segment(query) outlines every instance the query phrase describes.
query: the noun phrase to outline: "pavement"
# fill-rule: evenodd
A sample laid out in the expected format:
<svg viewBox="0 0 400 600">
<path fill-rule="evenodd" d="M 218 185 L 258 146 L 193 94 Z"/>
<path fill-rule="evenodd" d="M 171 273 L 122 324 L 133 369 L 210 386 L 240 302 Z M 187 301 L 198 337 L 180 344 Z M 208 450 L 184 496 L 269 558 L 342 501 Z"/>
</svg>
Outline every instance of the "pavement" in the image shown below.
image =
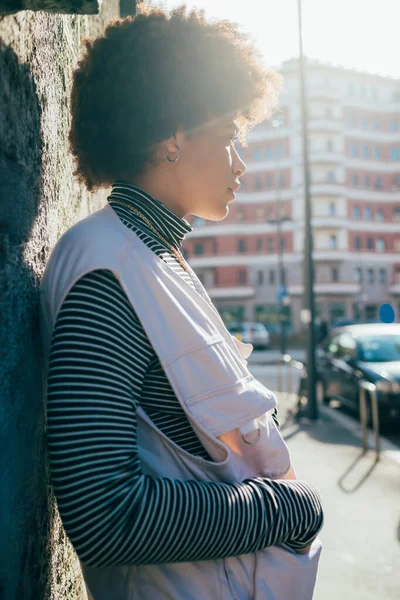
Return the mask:
<svg viewBox="0 0 400 600">
<path fill-rule="evenodd" d="M 383 438 L 381 456 L 378 462 L 372 449 L 364 454 L 362 450 L 361 429 L 354 419 L 333 408 L 323 406 L 318 422 L 312 422 L 307 419 L 295 420 L 292 413 L 296 400 L 295 394 L 278 391 L 279 405 L 278 413 L 282 433 L 287 442 L 298 478 L 309 481 L 318 489 L 323 499 L 325 522 L 320 537 L 324 545 L 315 592 L 313 600 L 400 600 L 400 448 Z M 248 366 L 256 377 L 271 389 L 276 391 L 279 382 L 286 382 L 286 378 L 279 375 L 277 368 L 253 359 Z M 291 380 L 292 391 L 296 389 L 296 381 Z M 294 351 L 294 357 L 301 361 L 300 357 Z"/>
</svg>

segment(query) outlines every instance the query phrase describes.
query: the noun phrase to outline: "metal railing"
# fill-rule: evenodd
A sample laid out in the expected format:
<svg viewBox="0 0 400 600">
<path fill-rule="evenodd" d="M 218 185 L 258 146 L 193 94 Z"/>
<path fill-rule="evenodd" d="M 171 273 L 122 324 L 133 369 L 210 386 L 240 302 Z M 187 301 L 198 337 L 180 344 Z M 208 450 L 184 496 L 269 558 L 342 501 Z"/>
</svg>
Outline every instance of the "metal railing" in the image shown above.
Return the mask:
<svg viewBox="0 0 400 600">
<path fill-rule="evenodd" d="M 367 453 L 368 447 L 368 422 L 367 399 L 367 392 L 371 401 L 371 411 L 375 442 L 375 448 L 377 459 L 380 457 L 380 439 L 378 403 L 376 386 L 369 382 L 362 380 L 359 382 L 360 396 L 359 394 L 360 403 L 360 418 L 362 429 L 362 437 L 363 451 Z"/>
</svg>

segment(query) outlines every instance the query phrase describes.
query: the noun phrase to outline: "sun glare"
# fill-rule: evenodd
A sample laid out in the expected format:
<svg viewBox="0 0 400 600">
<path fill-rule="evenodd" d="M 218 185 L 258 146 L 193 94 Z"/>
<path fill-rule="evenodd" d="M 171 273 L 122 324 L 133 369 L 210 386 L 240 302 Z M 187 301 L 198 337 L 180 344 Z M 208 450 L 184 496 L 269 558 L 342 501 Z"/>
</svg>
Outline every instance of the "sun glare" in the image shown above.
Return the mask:
<svg viewBox="0 0 400 600">
<path fill-rule="evenodd" d="M 378 3 L 361 0 L 303 0 L 303 16 L 304 48 L 305 54 L 312 58 L 348 67 L 400 78 L 400 63 L 397 50 L 398 28 L 400 21 L 400 0 L 382 0 Z M 204 8 L 209 17 L 226 18 L 240 23 L 244 29 L 252 34 L 269 65 L 278 66 L 281 62 L 298 54 L 297 7 L 297 0 L 225 0 L 187 0 L 186 4 L 190 7 Z M 168 9 L 181 4 L 182 1 L 169 0 L 162 2 Z"/>
</svg>

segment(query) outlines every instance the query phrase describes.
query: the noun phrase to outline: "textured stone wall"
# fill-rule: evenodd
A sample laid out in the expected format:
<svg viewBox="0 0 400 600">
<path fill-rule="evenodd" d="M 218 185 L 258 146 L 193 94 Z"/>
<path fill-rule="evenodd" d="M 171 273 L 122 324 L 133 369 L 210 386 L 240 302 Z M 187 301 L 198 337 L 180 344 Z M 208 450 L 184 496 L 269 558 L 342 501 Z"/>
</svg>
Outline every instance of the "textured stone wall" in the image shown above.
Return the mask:
<svg viewBox="0 0 400 600">
<path fill-rule="evenodd" d="M 85 598 L 77 559 L 61 525 L 54 497 L 51 492 L 45 445 L 45 386 L 38 325 L 38 285 L 51 250 L 63 231 L 105 201 L 106 189 L 103 194 L 90 195 L 72 179 L 73 163 L 68 151 L 67 136 L 70 121 L 69 98 L 73 71 L 82 48 L 81 39 L 85 36 L 94 37 L 102 32 L 106 23 L 119 14 L 118 0 L 107 0 L 97 16 L 69 16 L 26 11 L 0 18 L 0 458 L 0 599 L 5 600 L 81 600 Z"/>
</svg>

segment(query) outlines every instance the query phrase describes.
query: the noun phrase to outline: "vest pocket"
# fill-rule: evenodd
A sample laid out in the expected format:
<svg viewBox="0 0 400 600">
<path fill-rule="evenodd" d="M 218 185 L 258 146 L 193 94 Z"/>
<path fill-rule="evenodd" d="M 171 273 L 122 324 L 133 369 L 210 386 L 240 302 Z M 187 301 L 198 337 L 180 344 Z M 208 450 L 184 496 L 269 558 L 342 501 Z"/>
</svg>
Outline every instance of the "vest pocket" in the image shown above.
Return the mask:
<svg viewBox="0 0 400 600">
<path fill-rule="evenodd" d="M 237 350 L 236 346 L 224 339 L 217 340 L 213 337 L 213 342 L 191 351 L 181 356 L 166 367 L 167 375 L 181 400 L 188 411 L 198 423 L 204 427 L 211 435 L 215 436 L 240 426 L 272 409 L 276 404 L 276 397 L 250 374 L 242 357 Z"/>
</svg>

